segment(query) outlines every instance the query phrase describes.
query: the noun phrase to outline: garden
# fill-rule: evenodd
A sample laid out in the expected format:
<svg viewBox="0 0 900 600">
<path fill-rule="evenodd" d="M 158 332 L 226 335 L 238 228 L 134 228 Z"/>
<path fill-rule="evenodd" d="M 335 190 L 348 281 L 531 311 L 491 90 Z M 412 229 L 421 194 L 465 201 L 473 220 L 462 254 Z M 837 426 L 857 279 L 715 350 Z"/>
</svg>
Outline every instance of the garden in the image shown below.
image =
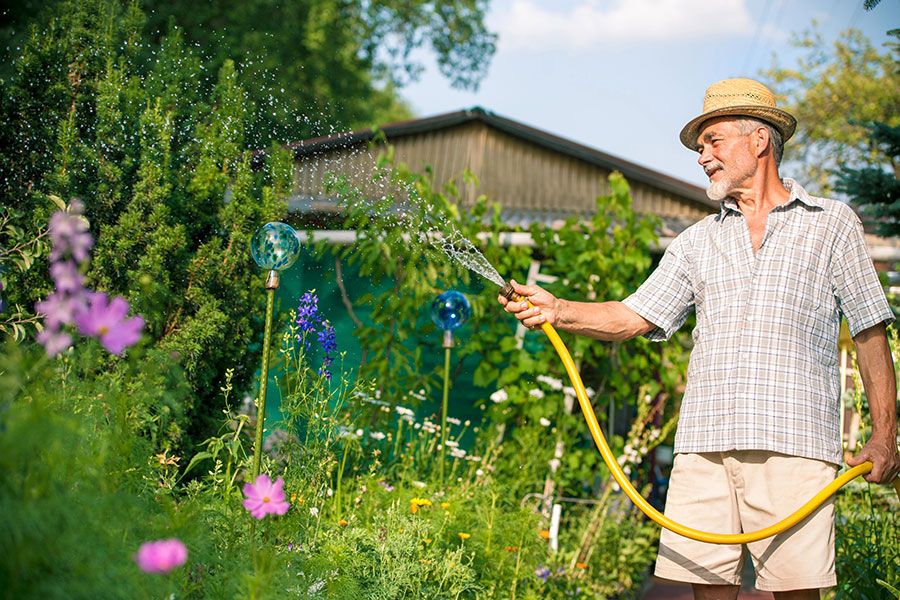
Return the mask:
<svg viewBox="0 0 900 600">
<path fill-rule="evenodd" d="M 548 288 L 572 298 L 624 299 L 648 274 L 659 222 L 632 209 L 628 182 L 615 172 L 589 219 L 570 218 L 561 228 L 531 226 L 535 248 L 503 245 L 500 207 L 485 196 L 464 207 L 456 183 L 436 185 L 427 169 L 419 173 L 383 152 L 363 176 L 389 192 L 369 199 L 339 167 L 329 174 L 326 193 L 340 199 L 340 228 L 356 232 L 352 245 L 310 241 L 313 224 L 287 210 L 296 166 L 279 133 L 243 79 L 254 67 L 209 57 L 184 39 L 176 25 L 148 35 L 149 16 L 136 3 L 63 1 L 30 31 L 2 85 L 0 250 L 0 596 L 10 598 L 322 598 L 429 599 L 640 598 L 655 556 L 658 530 L 621 492 L 593 445 L 561 363 L 540 331 L 516 338 L 514 321 L 497 304 L 498 287 L 443 251 L 436 239 L 469 256 L 476 254 L 504 279 L 523 277 L 534 255 L 557 281 Z M 654 450 L 671 444 L 690 345 L 689 333 L 668 344 L 595 342 L 565 337 L 620 466 L 646 498 L 660 492 Z M 838 495 L 838 585 L 830 598 L 888 598 L 900 588 L 900 513 L 892 491 L 855 482 Z M 862 416 L 865 435 L 866 398 L 860 391 L 846 399 Z M 466 172 L 460 182 L 478 187 L 477 174 Z M 450 297 L 455 316 L 439 311 Z M 612 428 L 611 414 L 629 415 Z M 896 364 L 900 343 L 891 335 Z"/>
</svg>

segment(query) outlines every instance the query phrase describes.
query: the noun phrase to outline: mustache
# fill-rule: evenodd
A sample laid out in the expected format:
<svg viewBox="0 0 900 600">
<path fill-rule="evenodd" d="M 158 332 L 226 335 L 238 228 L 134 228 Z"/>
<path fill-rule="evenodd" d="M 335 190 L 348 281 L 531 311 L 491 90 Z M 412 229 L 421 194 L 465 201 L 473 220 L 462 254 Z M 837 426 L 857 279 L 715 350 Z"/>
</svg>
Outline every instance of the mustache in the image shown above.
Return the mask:
<svg viewBox="0 0 900 600">
<path fill-rule="evenodd" d="M 713 170 L 717 169 L 722 170 L 725 168 L 723 163 L 717 161 L 703 167 L 703 168 L 706 175 L 709 176 Z"/>
</svg>

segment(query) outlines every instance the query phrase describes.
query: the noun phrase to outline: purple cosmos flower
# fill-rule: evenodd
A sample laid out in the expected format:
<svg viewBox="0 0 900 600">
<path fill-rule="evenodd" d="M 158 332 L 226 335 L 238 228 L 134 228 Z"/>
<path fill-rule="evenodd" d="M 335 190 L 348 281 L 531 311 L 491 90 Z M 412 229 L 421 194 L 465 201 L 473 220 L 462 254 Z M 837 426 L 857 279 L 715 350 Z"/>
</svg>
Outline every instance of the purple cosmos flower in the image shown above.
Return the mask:
<svg viewBox="0 0 900 600">
<path fill-rule="evenodd" d="M 88 293 L 88 298 L 90 304 L 87 310 L 75 315 L 75 323 L 81 333 L 99 339 L 101 343 L 109 352 L 119 355 L 127 348 L 135 344 L 140 338 L 140 332 L 144 325 L 144 320 L 142 316 L 138 315 L 126 320 L 130 306 L 123 297 L 114 297 L 110 303 L 106 293 L 98 292 Z"/>
<path fill-rule="evenodd" d="M 164 574 L 185 563 L 187 558 L 187 550 L 185 546 L 180 540 L 174 538 L 170 539 L 146 542 L 141 545 L 138 552 L 133 558 L 141 570 L 148 573 L 157 573 Z"/>
<path fill-rule="evenodd" d="M 246 497 L 243 503 L 244 507 L 249 510 L 252 516 L 258 519 L 262 519 L 268 514 L 284 515 L 289 507 L 283 488 L 284 481 L 280 476 L 273 484 L 266 474 L 260 474 L 254 484 L 244 483 L 243 492 Z"/>
</svg>

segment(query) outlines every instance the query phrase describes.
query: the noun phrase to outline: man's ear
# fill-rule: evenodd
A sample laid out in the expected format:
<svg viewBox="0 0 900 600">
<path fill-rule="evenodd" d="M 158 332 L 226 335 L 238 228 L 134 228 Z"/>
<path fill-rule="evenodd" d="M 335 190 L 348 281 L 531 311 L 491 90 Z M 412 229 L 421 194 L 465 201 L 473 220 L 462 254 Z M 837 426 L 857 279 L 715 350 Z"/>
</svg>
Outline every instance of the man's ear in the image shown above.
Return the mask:
<svg viewBox="0 0 900 600">
<path fill-rule="evenodd" d="M 757 158 L 761 157 L 766 151 L 770 149 L 770 135 L 768 129 L 763 126 L 758 126 L 751 135 L 751 138 Z"/>
</svg>

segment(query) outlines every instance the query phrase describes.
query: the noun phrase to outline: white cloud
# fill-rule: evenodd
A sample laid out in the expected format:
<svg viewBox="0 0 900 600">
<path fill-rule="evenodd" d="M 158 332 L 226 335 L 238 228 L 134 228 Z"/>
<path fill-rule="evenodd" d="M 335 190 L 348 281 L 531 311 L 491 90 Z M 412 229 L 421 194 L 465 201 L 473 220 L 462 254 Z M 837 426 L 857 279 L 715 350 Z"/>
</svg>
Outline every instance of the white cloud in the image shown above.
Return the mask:
<svg viewBox="0 0 900 600">
<path fill-rule="evenodd" d="M 504 47 L 536 49 L 559 48 L 582 51 L 612 43 L 640 43 L 681 40 L 712 40 L 728 35 L 754 35 L 756 28 L 743 0 L 580 0 L 567 11 L 554 10 L 551 3 L 528 0 L 513 0 L 505 7 L 496 6 L 489 26 L 499 33 L 500 43 Z"/>
</svg>

